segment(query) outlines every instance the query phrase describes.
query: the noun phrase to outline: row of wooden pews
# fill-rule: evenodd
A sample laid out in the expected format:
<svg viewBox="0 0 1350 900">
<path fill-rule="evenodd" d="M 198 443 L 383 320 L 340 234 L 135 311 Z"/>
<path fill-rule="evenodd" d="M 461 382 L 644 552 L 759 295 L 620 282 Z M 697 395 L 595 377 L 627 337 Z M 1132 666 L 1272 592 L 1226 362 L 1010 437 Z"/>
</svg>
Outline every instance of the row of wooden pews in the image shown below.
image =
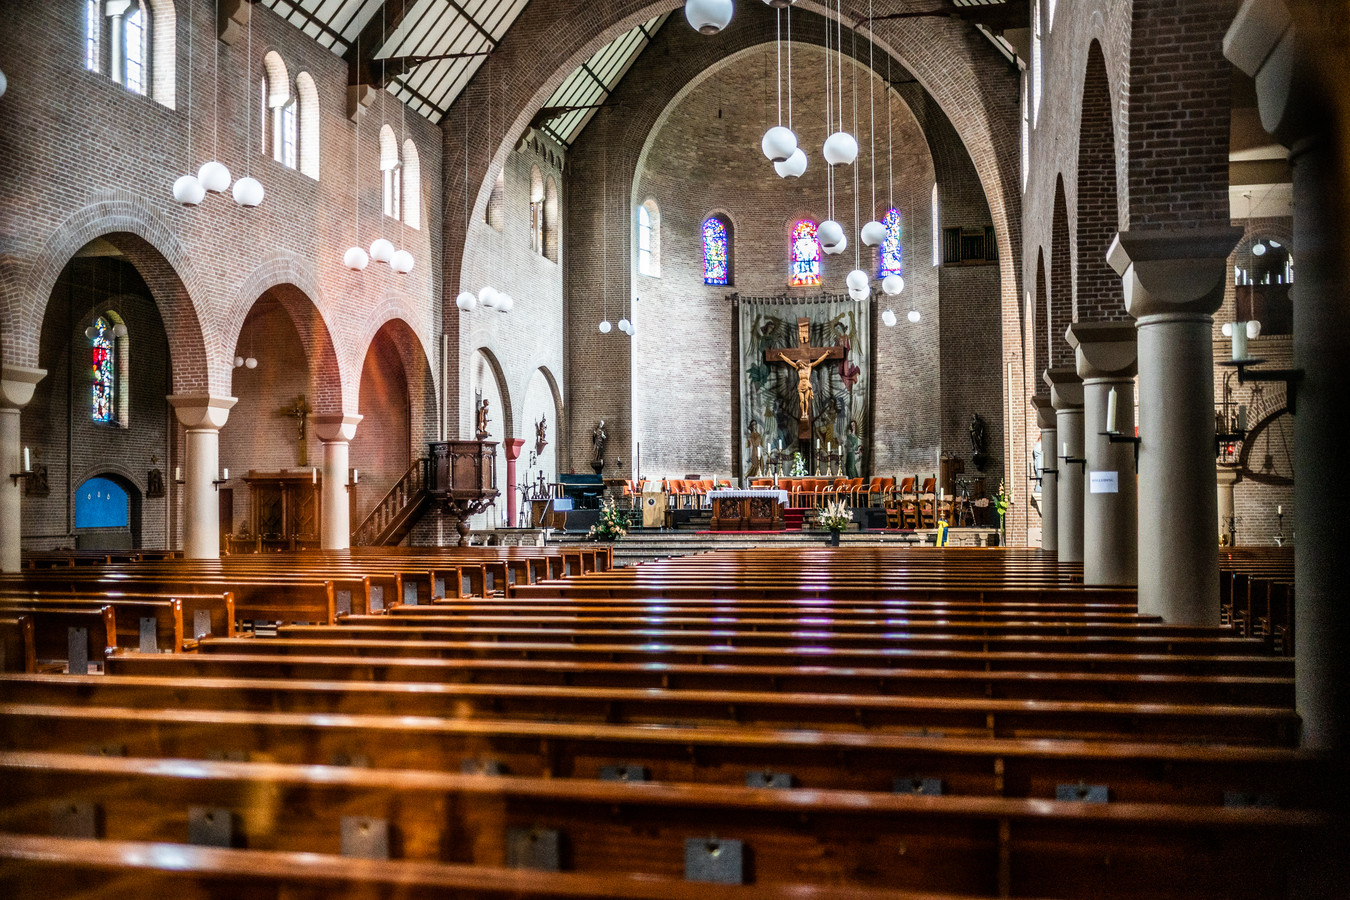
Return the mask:
<svg viewBox="0 0 1350 900">
<path fill-rule="evenodd" d="M 100 675 L 27 674 L 0 676 L 0 893 L 18 898 L 71 896 L 95 882 L 151 896 L 606 897 L 1335 897 L 1345 870 L 1336 849 L 1345 798 L 1331 759 L 1298 750 L 1291 660 L 1232 630 L 1179 627 L 1138 613 L 1131 591 L 1085 589 L 1075 568 L 1010 551 L 848 549 L 730 551 L 616 571 L 600 560 L 574 578 L 516 578 L 481 596 L 393 593 L 391 603 L 326 620 L 280 616 L 274 629 L 212 633 L 175 653 L 112 649 Z M 276 578 L 341 580 L 362 566 L 382 574 L 423 553 L 288 557 Z M 478 565 L 475 549 L 436 552 L 435 566 Z M 220 577 L 264 581 L 262 569 L 222 567 Z"/>
</svg>

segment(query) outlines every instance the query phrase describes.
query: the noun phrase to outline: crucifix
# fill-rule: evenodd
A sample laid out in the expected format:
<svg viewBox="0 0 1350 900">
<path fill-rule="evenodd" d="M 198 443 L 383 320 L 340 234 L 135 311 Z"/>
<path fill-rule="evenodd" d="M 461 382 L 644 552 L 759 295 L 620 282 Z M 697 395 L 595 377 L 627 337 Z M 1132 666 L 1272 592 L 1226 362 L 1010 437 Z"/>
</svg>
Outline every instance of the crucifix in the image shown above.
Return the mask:
<svg viewBox="0 0 1350 900">
<path fill-rule="evenodd" d="M 306 427 L 307 421 L 306 417 L 312 410 L 303 394 L 299 395 L 292 406 L 283 408 L 279 411 L 282 415 L 296 419 L 297 425 L 298 457 L 298 465 L 302 467 L 307 465 Z"/>
<path fill-rule="evenodd" d="M 811 408 L 814 392 L 810 381 L 812 369 L 829 359 L 844 359 L 847 351 L 841 346 L 819 347 L 810 346 L 810 319 L 803 317 L 797 319 L 798 345 L 794 348 L 776 348 L 765 351 L 765 363 L 783 362 L 793 366 L 796 370 L 798 378 L 797 390 L 799 401 L 799 424 L 798 437 L 809 442 L 812 432 L 811 423 L 812 419 Z"/>
</svg>

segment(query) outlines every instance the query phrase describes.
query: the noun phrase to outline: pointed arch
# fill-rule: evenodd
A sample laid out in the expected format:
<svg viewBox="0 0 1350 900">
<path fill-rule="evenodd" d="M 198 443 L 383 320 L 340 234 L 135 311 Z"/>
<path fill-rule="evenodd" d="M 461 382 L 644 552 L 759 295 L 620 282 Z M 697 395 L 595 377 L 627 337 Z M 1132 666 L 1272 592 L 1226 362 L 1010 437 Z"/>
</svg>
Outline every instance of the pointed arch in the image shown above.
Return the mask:
<svg viewBox="0 0 1350 900">
<path fill-rule="evenodd" d="M 299 112 L 299 170 L 305 175 L 316 180 L 320 178 L 320 139 L 321 129 L 319 105 L 317 91 L 313 78 L 308 71 L 301 71 L 296 78 L 296 89 Z"/>
<path fill-rule="evenodd" d="M 420 158 L 414 142 L 409 138 L 403 141 L 402 176 L 402 185 L 401 192 L 403 221 L 410 227 L 420 230 L 421 207 Z"/>
<path fill-rule="evenodd" d="M 1089 46 L 1084 78 L 1079 135 L 1076 196 L 1076 236 L 1075 319 L 1127 321 L 1121 279 L 1106 261 L 1106 254 L 1118 227 L 1118 199 L 1115 140 L 1110 84 L 1101 43 L 1094 39 Z"/>
<path fill-rule="evenodd" d="M 638 207 L 637 220 L 637 232 L 638 270 L 639 274 L 650 277 L 659 277 L 661 268 L 661 230 L 660 209 L 655 198 L 649 197 Z"/>
<path fill-rule="evenodd" d="M 1047 334 L 1050 367 L 1061 367 L 1074 365 L 1074 355 L 1065 338 L 1067 328 L 1075 319 L 1072 286 L 1072 256 L 1064 180 L 1062 174 L 1057 177 L 1052 217 L 1049 283 L 1049 301 L 1047 313 Z"/>
<path fill-rule="evenodd" d="M 297 164 L 298 135 L 296 110 L 288 68 L 279 53 L 273 49 L 264 56 L 264 70 L 262 100 L 264 106 L 262 122 L 268 123 L 261 131 L 263 135 L 263 153 L 269 153 L 276 161 L 294 169 Z"/>
<path fill-rule="evenodd" d="M 703 283 L 710 285 L 729 285 L 733 283 L 732 272 L 732 228 L 728 219 L 721 215 L 711 215 L 704 220 L 701 227 L 703 271 Z"/>
</svg>

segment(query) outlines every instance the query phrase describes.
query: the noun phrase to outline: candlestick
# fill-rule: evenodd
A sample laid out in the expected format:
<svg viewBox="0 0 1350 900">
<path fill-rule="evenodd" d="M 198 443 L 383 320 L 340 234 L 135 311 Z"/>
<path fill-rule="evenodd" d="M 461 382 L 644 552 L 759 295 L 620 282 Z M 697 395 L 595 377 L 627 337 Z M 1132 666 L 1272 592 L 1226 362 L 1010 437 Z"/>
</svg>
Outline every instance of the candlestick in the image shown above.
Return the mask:
<svg viewBox="0 0 1350 900">
<path fill-rule="evenodd" d="M 1117 412 L 1117 389 L 1112 386 L 1108 398 L 1108 403 L 1106 417 L 1106 429 L 1107 433 L 1114 432 Z"/>
</svg>

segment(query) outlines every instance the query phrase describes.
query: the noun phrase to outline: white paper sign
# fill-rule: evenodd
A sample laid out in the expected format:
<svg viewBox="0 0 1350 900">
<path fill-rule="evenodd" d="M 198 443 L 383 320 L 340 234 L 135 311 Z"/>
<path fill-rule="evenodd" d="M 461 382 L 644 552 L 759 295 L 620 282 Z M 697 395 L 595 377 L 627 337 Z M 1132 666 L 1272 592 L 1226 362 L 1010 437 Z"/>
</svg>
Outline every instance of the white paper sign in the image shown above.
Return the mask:
<svg viewBox="0 0 1350 900">
<path fill-rule="evenodd" d="M 1118 471 L 1091 471 L 1089 475 L 1090 494 L 1118 493 L 1119 487 Z"/>
</svg>

